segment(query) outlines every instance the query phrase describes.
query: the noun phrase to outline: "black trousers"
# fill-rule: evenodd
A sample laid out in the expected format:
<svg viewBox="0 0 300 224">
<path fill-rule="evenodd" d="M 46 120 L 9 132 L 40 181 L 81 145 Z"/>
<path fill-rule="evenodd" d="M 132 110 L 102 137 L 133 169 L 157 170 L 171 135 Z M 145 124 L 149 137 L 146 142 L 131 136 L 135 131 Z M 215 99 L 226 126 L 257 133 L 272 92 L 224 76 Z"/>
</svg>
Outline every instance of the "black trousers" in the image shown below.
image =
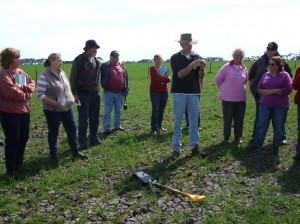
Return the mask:
<svg viewBox="0 0 300 224">
<path fill-rule="evenodd" d="M 224 138 L 229 138 L 231 133 L 232 120 L 233 122 L 234 120 L 234 135 L 235 139 L 241 138 L 242 136 L 244 120 L 245 113 L 246 107 L 246 101 L 238 102 L 236 102 L 222 101 L 223 111 L 223 122 L 224 120 L 223 130 Z"/>
<path fill-rule="evenodd" d="M 2 116 L 1 123 L 4 133 L 5 137 L 5 153 L 6 167 L 7 171 L 14 171 L 17 166 L 21 166 L 23 162 L 24 158 L 24 154 L 29 135 L 30 113 L 24 114 L 16 114 L 6 113 L 2 112 Z"/>
</svg>

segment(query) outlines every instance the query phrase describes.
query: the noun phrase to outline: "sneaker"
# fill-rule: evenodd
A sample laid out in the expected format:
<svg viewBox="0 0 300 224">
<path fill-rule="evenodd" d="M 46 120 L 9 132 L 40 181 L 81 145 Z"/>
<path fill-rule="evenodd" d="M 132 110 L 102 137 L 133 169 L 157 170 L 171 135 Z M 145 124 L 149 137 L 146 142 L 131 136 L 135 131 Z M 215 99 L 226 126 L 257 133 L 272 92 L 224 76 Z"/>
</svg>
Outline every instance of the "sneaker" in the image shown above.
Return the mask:
<svg viewBox="0 0 300 224">
<path fill-rule="evenodd" d="M 121 127 L 117 127 L 119 128 L 114 128 L 115 131 L 125 131 L 125 129 Z"/>
<path fill-rule="evenodd" d="M 167 129 L 166 129 L 162 127 L 160 127 L 159 130 L 166 132 L 167 132 Z"/>
<path fill-rule="evenodd" d="M 221 142 L 226 144 L 230 143 L 230 139 L 228 138 L 223 138 L 225 139 Z"/>
<path fill-rule="evenodd" d="M 151 134 L 155 136 L 157 135 L 157 131 L 152 131 Z"/>
<path fill-rule="evenodd" d="M 207 156 L 207 152 L 206 154 L 205 152 L 198 149 L 198 145 L 197 144 L 193 150 L 192 148 L 192 156 L 196 156 L 201 155 L 199 156 L 206 157 Z"/>
<path fill-rule="evenodd" d="M 1 146 L 5 144 L 4 143 L 1 139 L 0 141 L 0 144 Z"/>
<path fill-rule="evenodd" d="M 240 146 L 243 142 L 241 138 L 235 138 L 234 143 L 236 146 Z"/>
<path fill-rule="evenodd" d="M 179 152 L 175 151 L 173 151 L 171 155 L 170 154 L 170 158 L 173 160 L 176 160 L 179 156 Z"/>
<path fill-rule="evenodd" d="M 73 152 L 72 156 L 74 157 L 72 158 L 78 158 L 84 160 L 88 158 L 88 156 L 78 151 L 79 152 Z"/>
<path fill-rule="evenodd" d="M 288 143 L 287 139 L 284 139 L 281 144 L 282 145 L 287 145 Z"/>
</svg>

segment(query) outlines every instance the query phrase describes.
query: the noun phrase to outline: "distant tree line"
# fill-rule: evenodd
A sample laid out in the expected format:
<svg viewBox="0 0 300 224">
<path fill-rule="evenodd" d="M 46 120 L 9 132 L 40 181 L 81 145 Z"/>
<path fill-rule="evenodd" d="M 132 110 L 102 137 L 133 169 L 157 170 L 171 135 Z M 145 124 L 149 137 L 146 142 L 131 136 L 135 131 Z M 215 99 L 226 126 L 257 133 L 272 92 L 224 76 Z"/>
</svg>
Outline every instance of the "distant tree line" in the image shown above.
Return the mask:
<svg viewBox="0 0 300 224">
<path fill-rule="evenodd" d="M 26 58 L 20 60 L 22 65 L 39 65 L 44 63 L 46 59 L 42 58 L 43 59 Z M 282 55 L 283 58 L 287 60 L 300 60 L 300 52 L 298 53 L 290 53 L 286 55 Z M 143 60 L 135 61 L 123 61 L 123 63 L 153 63 L 153 59 L 141 59 Z M 203 59 L 207 60 L 205 61 L 216 62 L 220 62 L 225 60 L 221 57 L 207 57 Z M 257 60 L 260 56 L 252 56 L 250 57 L 245 57 L 244 60 L 247 61 L 253 61 Z M 70 64 L 74 61 L 63 61 L 64 64 Z M 99 57 L 96 57 L 101 61 L 103 61 L 103 58 Z M 170 59 L 166 59 L 165 62 L 170 62 Z"/>
</svg>

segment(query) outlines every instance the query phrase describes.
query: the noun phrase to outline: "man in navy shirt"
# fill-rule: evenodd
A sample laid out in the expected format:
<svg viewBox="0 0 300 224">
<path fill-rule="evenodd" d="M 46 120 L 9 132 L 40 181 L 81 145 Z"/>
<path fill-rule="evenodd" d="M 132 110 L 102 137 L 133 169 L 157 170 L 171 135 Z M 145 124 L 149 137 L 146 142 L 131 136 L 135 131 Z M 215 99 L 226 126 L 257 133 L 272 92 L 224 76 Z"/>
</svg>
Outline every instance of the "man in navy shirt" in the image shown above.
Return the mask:
<svg viewBox="0 0 300 224">
<path fill-rule="evenodd" d="M 198 118 L 200 103 L 201 90 L 204 83 L 205 73 L 204 69 L 207 63 L 200 56 L 192 51 L 192 46 L 199 41 L 192 39 L 192 34 L 187 33 L 182 35 L 179 41 L 182 50 L 172 56 L 170 60 L 173 73 L 171 92 L 174 94 L 173 100 L 174 112 L 174 130 L 172 142 L 173 152 L 170 157 L 173 159 L 178 159 L 182 145 L 181 144 L 181 135 L 182 123 L 186 107 L 189 119 L 189 128 L 190 146 L 192 150 L 192 155 L 199 155 L 206 156 L 206 153 L 198 149 L 199 141 L 199 135 Z"/>
</svg>

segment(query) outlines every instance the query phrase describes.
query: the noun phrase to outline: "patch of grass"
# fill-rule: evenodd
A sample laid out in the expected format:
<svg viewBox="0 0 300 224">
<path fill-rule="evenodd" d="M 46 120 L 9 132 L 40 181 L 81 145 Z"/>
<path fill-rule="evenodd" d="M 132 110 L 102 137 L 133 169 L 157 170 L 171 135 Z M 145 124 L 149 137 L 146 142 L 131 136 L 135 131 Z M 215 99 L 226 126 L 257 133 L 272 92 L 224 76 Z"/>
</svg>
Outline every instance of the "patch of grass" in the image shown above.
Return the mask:
<svg viewBox="0 0 300 224">
<path fill-rule="evenodd" d="M 183 131 L 182 140 L 184 147 L 179 159 L 163 163 L 163 159 L 168 157 L 172 150 L 171 144 L 173 127 L 172 94 L 170 94 L 163 125 L 169 131 L 155 136 L 150 135 L 150 123 L 151 109 L 149 90 L 148 64 L 126 64 L 129 74 L 130 93 L 127 100 L 128 110 L 122 112 L 122 126 L 126 127 L 126 132 L 116 132 L 108 136 L 101 135 L 102 142 L 99 146 L 90 148 L 84 151 L 89 157 L 88 161 L 72 160 L 70 150 L 66 140 L 66 134 L 61 126 L 59 137 L 58 156 L 62 163 L 59 167 L 51 166 L 47 141 L 47 127 L 41 105 L 35 94 L 32 99 L 31 126 L 30 138 L 26 151 L 26 159 L 22 173 L 26 177 L 19 181 L 11 180 L 2 175 L 5 171 L 3 147 L 0 148 L 0 222 L 19 223 L 63 223 L 70 222 L 83 223 L 90 222 L 117 223 L 135 221 L 147 223 L 299 223 L 300 208 L 299 198 L 300 164 L 292 161 L 297 135 L 297 112 L 292 100 L 294 91 L 291 95 L 291 106 L 286 124 L 288 135 L 289 145 L 280 147 L 280 157 L 274 158 L 268 153 L 268 149 L 252 154 L 245 150 L 252 132 L 255 111 L 253 98 L 247 86 L 247 103 L 242 148 L 236 149 L 231 143 L 223 145 L 222 114 L 221 102 L 218 98 L 218 92 L 214 81 L 216 72 L 225 62 L 212 63 L 212 72 L 207 74 L 206 83 L 201 98 L 201 134 L 200 147 L 209 154 L 208 158 L 192 158 L 190 155 L 188 131 Z M 147 172 L 161 183 L 194 194 L 206 195 L 204 202 L 192 204 L 182 197 L 150 185 L 143 185 L 132 173 L 142 170 Z M 43 66 L 23 66 L 24 70 L 34 78 L 43 70 Z M 66 64 L 62 68 L 69 76 L 71 65 Z M 100 124 L 102 124 L 103 105 L 101 101 Z M 272 139 L 271 128 L 267 134 L 267 139 Z M 248 69 L 252 62 L 246 62 Z M 290 64 L 295 72 L 294 62 Z M 4 135 L 0 130 L 0 139 Z M 99 132 L 104 131 L 100 125 Z M 164 64 L 170 68 L 169 62 Z M 78 110 L 74 107 L 76 115 Z"/>
</svg>

